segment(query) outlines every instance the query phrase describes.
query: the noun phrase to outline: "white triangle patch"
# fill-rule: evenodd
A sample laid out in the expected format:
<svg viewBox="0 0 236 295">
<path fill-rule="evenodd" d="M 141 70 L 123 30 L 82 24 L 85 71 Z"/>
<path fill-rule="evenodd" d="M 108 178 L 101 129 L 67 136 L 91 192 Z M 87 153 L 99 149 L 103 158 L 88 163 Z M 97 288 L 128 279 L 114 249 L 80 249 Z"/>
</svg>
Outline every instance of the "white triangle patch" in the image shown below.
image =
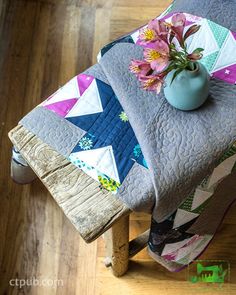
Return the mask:
<svg viewBox="0 0 236 295">
<path fill-rule="evenodd" d="M 112 146 L 106 146 L 108 147 L 104 147 L 96 149 L 84 151 L 77 152 L 72 154 L 74 158 L 78 159 L 93 167 L 100 172 L 106 175 L 119 183 L 120 183 L 120 181 L 114 156 Z"/>
<path fill-rule="evenodd" d="M 191 254 L 191 252 L 195 250 L 202 241 L 203 239 L 203 237 L 199 236 L 201 237 L 198 237 L 189 245 L 181 249 L 180 248 L 175 258 L 175 261 L 177 261 L 184 258 L 184 257 L 192 255 Z M 194 237 L 196 236 L 192 237 L 192 239 L 196 238 Z M 199 252 L 198 254 L 200 254 Z"/>
<path fill-rule="evenodd" d="M 201 27 L 198 32 L 193 35 L 191 39 L 189 39 L 187 43 L 189 43 L 187 47 L 188 47 L 188 52 L 192 52 L 197 48 L 202 47 L 200 48 L 204 48 L 203 55 L 204 57 L 209 55 L 219 50 L 219 47 L 211 30 L 206 19 L 204 19 L 199 22 L 199 23 L 201 26 Z"/>
<path fill-rule="evenodd" d="M 189 241 L 193 238 L 191 237 L 189 238 L 188 238 L 182 241 L 174 243 L 168 244 L 166 244 L 162 252 L 161 256 L 167 255 L 172 253 L 173 252 L 174 252 L 182 247 Z"/>
<path fill-rule="evenodd" d="M 224 44 L 221 49 L 215 65 L 212 71 L 214 72 L 224 68 L 231 65 L 236 64 L 236 54 L 235 56 L 236 48 L 236 41 L 231 33 L 229 35 L 228 33 L 227 39 L 226 39 Z"/>
<path fill-rule="evenodd" d="M 223 178 L 230 174 L 234 165 L 236 161 L 236 154 L 232 156 L 223 161 L 222 163 L 215 168 L 211 176 L 209 181 L 208 188 L 210 188 L 217 183 Z"/>
<path fill-rule="evenodd" d="M 196 244 L 194 249 L 191 250 L 189 258 L 189 262 L 190 262 L 195 259 L 196 259 L 197 255 L 198 257 L 201 252 L 202 254 L 202 252 L 206 247 L 210 241 L 213 237 L 212 235 L 205 235 L 200 237 L 202 238 L 200 242 Z"/>
<path fill-rule="evenodd" d="M 198 207 L 202 204 L 208 199 L 212 196 L 213 192 L 204 191 L 200 189 L 196 189 L 195 191 L 193 200 L 191 210 L 193 210 Z"/>
<path fill-rule="evenodd" d="M 187 265 L 189 262 L 189 258 L 190 254 L 181 259 L 177 261 L 176 260 L 175 258 L 175 262 L 179 263 L 177 264 Z"/>
<path fill-rule="evenodd" d="M 67 115 L 66 117 L 74 117 L 92 114 L 99 113 L 103 111 L 102 103 L 101 102 L 99 93 L 97 87 L 96 80 L 94 79 L 92 83 L 90 85 L 85 91 L 78 101 L 70 111 Z"/>
<path fill-rule="evenodd" d="M 186 211 L 182 209 L 178 209 L 175 217 L 174 222 L 173 229 L 178 227 L 190 221 L 196 217 L 200 215 L 198 214 Z"/>
<path fill-rule="evenodd" d="M 133 38 L 134 43 L 136 43 L 137 42 L 139 38 L 138 39 L 139 35 L 139 30 L 136 31 L 132 34 L 131 35 L 132 40 Z"/>
<path fill-rule="evenodd" d="M 78 158 L 76 157 L 76 153 L 72 154 L 70 154 L 69 158 L 70 160 L 73 164 L 81 169 L 87 174 L 95 180 L 98 181 L 98 177 L 97 172 L 95 169 L 91 169 L 91 166 L 89 170 L 88 167 L 86 165 L 81 167 L 82 166 L 79 166 L 77 162 Z"/>
<path fill-rule="evenodd" d="M 77 81 L 77 77 L 75 77 L 72 79 L 62 87 L 60 88 L 51 96 L 42 104 L 45 105 L 50 105 L 50 104 L 62 101 L 73 98 L 78 98 L 80 97 L 78 85 Z"/>
</svg>

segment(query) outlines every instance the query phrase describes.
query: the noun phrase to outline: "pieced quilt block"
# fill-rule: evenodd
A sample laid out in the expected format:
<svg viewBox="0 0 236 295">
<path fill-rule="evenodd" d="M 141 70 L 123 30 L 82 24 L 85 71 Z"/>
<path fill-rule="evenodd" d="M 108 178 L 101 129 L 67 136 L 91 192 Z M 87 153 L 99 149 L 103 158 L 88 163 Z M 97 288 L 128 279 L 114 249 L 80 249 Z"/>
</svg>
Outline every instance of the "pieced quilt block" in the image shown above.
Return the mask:
<svg viewBox="0 0 236 295">
<path fill-rule="evenodd" d="M 152 218 L 151 232 L 149 242 L 148 242 L 150 250 L 166 260 L 166 261 L 176 263 L 180 266 L 189 264 L 192 260 L 197 258 L 210 242 L 214 235 L 210 234 L 201 235 L 192 233 L 191 228 L 194 225 L 198 218 L 204 210 L 208 210 L 207 206 L 212 197 L 217 186 L 223 179 L 236 169 L 236 144 L 233 144 L 221 158 L 217 167 L 213 170 L 212 174 L 206 177 L 199 185 L 179 207 L 168 219 L 161 223 L 158 223 Z M 207 220 L 205 220 L 206 224 L 202 225 L 203 227 L 207 228 Z M 216 218 L 214 217 L 209 214 L 209 218 Z"/>
<path fill-rule="evenodd" d="M 124 111 L 111 86 L 89 75 L 82 74 L 77 76 L 72 79 L 44 102 L 42 106 L 54 112 L 77 127 L 81 130 L 85 131 L 84 136 L 80 138 L 70 154 L 68 158 L 72 163 L 81 169 L 95 180 L 100 182 L 103 187 L 115 193 L 125 179 L 135 162 L 147 168 L 147 165 L 142 153 L 141 148 L 137 140 L 129 121 L 128 117 Z"/>
<path fill-rule="evenodd" d="M 204 48 L 203 57 L 200 61 L 206 68 L 211 76 L 227 82 L 231 84 L 236 84 L 236 33 L 210 20 L 206 19 L 186 13 L 184 13 L 186 17 L 186 25 L 185 30 L 186 32 L 191 25 L 196 24 L 201 25 L 200 30 L 186 40 L 188 53 L 197 48 Z M 116 44 L 121 42 L 126 43 L 126 42 L 140 45 L 139 37 L 139 30 L 137 30 L 128 35 L 123 37 L 109 44 L 102 49 L 98 56 L 98 60 L 110 49 Z M 171 22 L 171 18 L 175 14 L 171 12 L 171 6 L 166 12 L 155 19 L 164 20 L 167 22 Z M 177 48 L 179 46 L 177 42 L 176 44 Z"/>
</svg>

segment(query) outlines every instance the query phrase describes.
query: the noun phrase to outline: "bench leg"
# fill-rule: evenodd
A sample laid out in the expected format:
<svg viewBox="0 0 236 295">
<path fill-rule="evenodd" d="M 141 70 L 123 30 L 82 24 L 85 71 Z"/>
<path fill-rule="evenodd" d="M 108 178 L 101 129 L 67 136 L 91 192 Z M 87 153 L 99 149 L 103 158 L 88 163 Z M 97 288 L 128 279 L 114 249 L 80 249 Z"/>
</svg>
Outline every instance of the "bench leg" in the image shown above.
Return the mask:
<svg viewBox="0 0 236 295">
<path fill-rule="evenodd" d="M 26 184 L 30 183 L 35 179 L 38 177 L 36 175 L 27 163 L 20 154 L 14 147 L 13 150 L 11 162 L 11 176 L 14 181 L 20 184 Z"/>
<path fill-rule="evenodd" d="M 114 224 L 108 231 L 104 233 L 105 244 L 106 248 L 106 254 L 107 256 L 105 260 L 105 264 L 107 267 L 111 267 L 113 274 L 118 277 L 124 275 L 128 269 L 129 259 L 129 215 L 123 217 Z"/>
</svg>

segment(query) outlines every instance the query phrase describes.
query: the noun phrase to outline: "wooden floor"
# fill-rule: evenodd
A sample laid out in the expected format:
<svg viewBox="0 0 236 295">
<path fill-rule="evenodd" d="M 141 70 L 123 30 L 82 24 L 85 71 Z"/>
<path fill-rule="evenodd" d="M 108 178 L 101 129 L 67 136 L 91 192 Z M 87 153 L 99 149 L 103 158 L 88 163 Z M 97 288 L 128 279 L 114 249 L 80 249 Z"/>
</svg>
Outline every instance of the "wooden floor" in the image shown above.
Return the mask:
<svg viewBox="0 0 236 295">
<path fill-rule="evenodd" d="M 0 114 L 0 235 L 0 295 L 17 294 L 60 295 L 98 295 L 179 294 L 202 294 L 198 291 L 194 291 L 193 286 L 186 281 L 187 270 L 176 274 L 170 273 L 161 266 L 149 258 L 145 250 L 133 258 L 130 264 L 130 272 L 120 279 L 113 277 L 103 264 L 104 246 L 102 238 L 89 245 L 85 244 L 73 227 L 66 219 L 53 200 L 39 181 L 27 186 L 21 186 L 12 182 L 9 176 L 9 164 L 11 144 L 7 138 L 7 132 L 16 125 L 19 119 L 71 77 L 87 68 L 95 62 L 97 53 L 102 45 L 115 38 L 138 27 L 161 12 L 171 2 L 162 0 L 12 0 L 0 0 Z M 231 266 L 231 283 L 229 288 L 216 291 L 204 290 L 204 294 L 236 294 L 236 205 L 229 212 L 215 239 L 201 259 L 228 260 Z M 9 281 L 13 279 L 34 279 L 63 280 L 63 286 L 31 286 L 18 287 L 10 285 Z M 141 214 L 132 214 L 131 219 L 131 237 L 149 227 L 149 216 Z"/>
</svg>

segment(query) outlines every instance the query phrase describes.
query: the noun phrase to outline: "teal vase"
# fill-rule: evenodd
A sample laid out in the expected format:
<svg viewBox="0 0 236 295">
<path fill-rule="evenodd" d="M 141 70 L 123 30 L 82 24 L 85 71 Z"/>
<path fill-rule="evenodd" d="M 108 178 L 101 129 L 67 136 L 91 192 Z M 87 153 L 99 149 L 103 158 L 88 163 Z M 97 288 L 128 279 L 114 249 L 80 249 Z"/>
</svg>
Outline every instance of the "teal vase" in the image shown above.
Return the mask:
<svg viewBox="0 0 236 295">
<path fill-rule="evenodd" d="M 164 93 L 167 100 L 172 106 L 178 109 L 186 111 L 193 110 L 199 108 L 206 100 L 208 96 L 209 92 L 209 75 L 206 69 L 203 64 L 196 62 L 194 70 L 189 70 L 185 69 L 174 79 L 172 83 L 171 83 L 173 75 L 174 75 L 175 71 L 171 71 L 166 77 L 165 82 Z"/>
</svg>

